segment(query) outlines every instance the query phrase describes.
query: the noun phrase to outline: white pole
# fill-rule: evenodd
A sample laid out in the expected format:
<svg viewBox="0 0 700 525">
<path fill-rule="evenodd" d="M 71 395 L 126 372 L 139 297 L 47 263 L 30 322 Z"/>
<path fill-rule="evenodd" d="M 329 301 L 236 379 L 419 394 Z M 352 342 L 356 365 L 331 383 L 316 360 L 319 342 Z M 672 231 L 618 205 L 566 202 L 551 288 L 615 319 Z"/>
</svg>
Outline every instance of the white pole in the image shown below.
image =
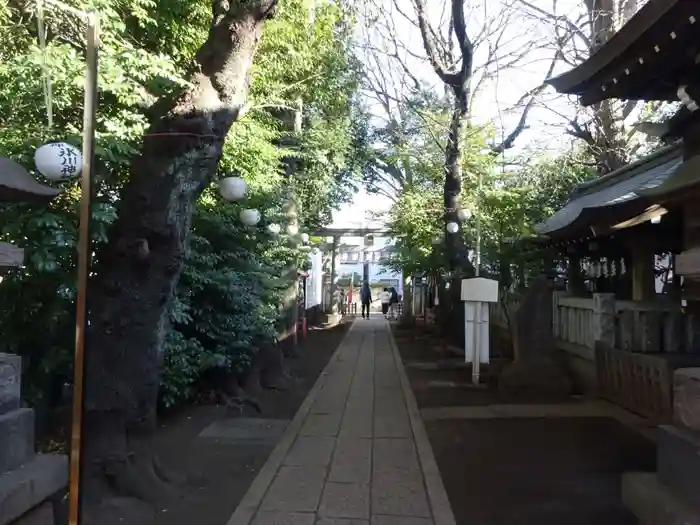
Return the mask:
<svg viewBox="0 0 700 525">
<path fill-rule="evenodd" d="M 478 301 L 475 305 L 474 324 L 474 350 L 473 354 L 474 356 L 472 366 L 472 380 L 474 385 L 479 385 L 480 381 L 480 359 L 481 331 L 481 324 L 482 302 Z"/>
<path fill-rule="evenodd" d="M 469 346 L 468 341 L 468 332 L 467 328 L 469 324 L 468 317 L 468 302 L 464 300 L 464 319 L 465 323 L 464 328 L 464 333 L 465 337 L 464 344 L 464 353 L 465 363 L 468 363 L 469 360 L 468 351 Z"/>
</svg>

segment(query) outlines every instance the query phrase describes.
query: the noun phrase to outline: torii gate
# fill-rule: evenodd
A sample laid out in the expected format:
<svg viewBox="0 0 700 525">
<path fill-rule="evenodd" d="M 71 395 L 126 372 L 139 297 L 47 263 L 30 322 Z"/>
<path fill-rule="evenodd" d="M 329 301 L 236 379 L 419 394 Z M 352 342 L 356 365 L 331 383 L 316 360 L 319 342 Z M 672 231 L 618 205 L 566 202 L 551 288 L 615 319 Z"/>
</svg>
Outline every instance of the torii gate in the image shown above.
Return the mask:
<svg viewBox="0 0 700 525">
<path fill-rule="evenodd" d="M 312 236 L 328 237 L 332 237 L 331 250 L 331 271 L 330 280 L 331 302 L 328 314 L 337 314 L 338 302 L 336 299 L 337 289 L 335 281 L 337 272 L 336 261 L 338 242 L 341 237 L 364 237 L 377 235 L 388 234 L 390 230 L 385 226 L 376 227 L 364 226 L 359 227 L 337 228 L 326 227 L 312 232 Z M 368 263 L 364 261 L 363 270 L 363 280 L 367 281 L 369 278 L 369 272 Z"/>
</svg>

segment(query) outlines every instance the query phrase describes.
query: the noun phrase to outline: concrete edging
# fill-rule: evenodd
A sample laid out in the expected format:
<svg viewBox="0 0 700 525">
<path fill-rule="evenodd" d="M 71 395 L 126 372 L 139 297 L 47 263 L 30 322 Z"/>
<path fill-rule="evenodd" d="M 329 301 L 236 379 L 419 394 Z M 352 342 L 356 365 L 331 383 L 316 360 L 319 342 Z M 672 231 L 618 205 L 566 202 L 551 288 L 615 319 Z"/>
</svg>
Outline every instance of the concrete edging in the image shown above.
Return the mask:
<svg viewBox="0 0 700 525">
<path fill-rule="evenodd" d="M 415 397 L 412 390 L 390 325 L 386 324 L 389 335 L 390 343 L 395 363 L 399 376 L 419 458 L 421 464 L 429 501 L 433 516 L 434 525 L 456 525 L 456 523 L 446 491 L 423 422 Z"/>
<path fill-rule="evenodd" d="M 323 380 L 327 374 L 328 365 L 337 359 L 347 336 L 354 327 L 351 326 L 348 332 L 335 350 L 328 363 L 319 376 L 292 420 L 288 426 L 279 442 L 270 454 L 265 463 L 251 484 L 248 490 L 239 503 L 226 525 L 249 525 L 282 464 L 287 454 L 299 433 L 323 384 Z"/>
</svg>

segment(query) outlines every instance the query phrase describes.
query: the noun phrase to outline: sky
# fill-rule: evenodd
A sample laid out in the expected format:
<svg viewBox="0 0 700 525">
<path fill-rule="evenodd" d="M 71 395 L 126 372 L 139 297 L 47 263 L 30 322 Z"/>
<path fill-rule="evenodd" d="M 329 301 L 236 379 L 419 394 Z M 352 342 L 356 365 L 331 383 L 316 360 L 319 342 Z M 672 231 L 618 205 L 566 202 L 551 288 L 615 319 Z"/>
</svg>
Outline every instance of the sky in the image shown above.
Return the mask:
<svg viewBox="0 0 700 525">
<path fill-rule="evenodd" d="M 520 112 L 506 113 L 505 109 L 515 105 L 525 92 L 540 85 L 545 78 L 551 63 L 552 50 L 530 51 L 514 68 L 504 69 L 497 63 L 493 66 L 499 69 L 499 74 L 493 79 L 483 84 L 473 108 L 474 120 L 478 122 L 493 122 L 502 135 L 507 135 L 520 117 Z M 529 128 L 517 140 L 515 151 L 521 152 L 528 148 L 535 147 L 539 150 L 561 151 L 570 142 L 563 139 L 562 127 L 556 125 L 573 116 L 573 105 L 562 97 L 553 97 L 553 91 L 549 88 L 540 101 L 540 107 L 533 109 L 528 119 Z M 391 17 L 395 24 L 394 30 L 405 45 L 404 59 L 413 74 L 436 89 L 444 89 L 440 81 L 428 63 L 418 58 L 424 56 L 420 31 L 397 13 Z M 387 211 L 392 204 L 386 197 L 368 194 L 363 190 L 358 192 L 352 202 L 345 205 L 333 214 L 333 227 L 347 227 L 353 225 L 369 211 L 380 213 Z M 511 55 L 526 47 L 530 41 L 547 39 L 549 29 L 543 24 L 523 16 L 517 16 L 510 22 L 501 55 Z M 504 0 L 488 0 L 485 7 L 480 7 L 473 13 L 469 13 L 468 27 L 470 36 L 477 34 L 484 25 L 484 20 L 494 16 L 502 7 Z M 435 22 L 441 19 L 443 0 L 426 0 L 429 17 Z M 569 13 L 580 10 L 581 0 L 558 0 L 559 13 Z M 477 47 L 475 66 L 476 70 L 486 61 L 485 46 Z M 403 13 L 412 14 L 412 3 L 408 0 L 399 0 Z M 551 9 L 551 0 L 530 0 L 535 4 L 547 10 Z M 380 29 L 371 29 L 363 37 L 380 40 Z M 376 0 L 385 3 L 385 8 L 390 9 L 391 0 Z M 565 65 L 556 69 L 555 74 L 568 69 Z M 467 6 L 472 5 L 481 0 L 466 0 Z"/>
</svg>

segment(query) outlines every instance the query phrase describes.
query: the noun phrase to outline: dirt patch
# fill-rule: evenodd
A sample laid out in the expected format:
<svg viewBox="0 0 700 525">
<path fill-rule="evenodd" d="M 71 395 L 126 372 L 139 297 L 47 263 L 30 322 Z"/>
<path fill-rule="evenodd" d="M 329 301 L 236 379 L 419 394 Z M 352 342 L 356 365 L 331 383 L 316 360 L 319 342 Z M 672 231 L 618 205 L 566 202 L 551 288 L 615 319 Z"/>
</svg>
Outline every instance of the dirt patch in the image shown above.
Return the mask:
<svg viewBox="0 0 700 525">
<path fill-rule="evenodd" d="M 209 439 L 198 438 L 200 432 L 214 422 L 235 417 L 234 413 L 218 406 L 193 406 L 161 422 L 161 427 L 156 438 L 156 445 L 160 458 L 167 469 L 185 476 L 187 489 L 183 499 L 169 508 L 162 509 L 154 525 L 221 525 L 226 523 L 244 495 L 273 448 L 274 444 L 218 444 Z M 283 392 L 267 391 L 258 398 L 263 408 L 263 414 L 246 412 L 244 416 L 274 419 L 292 419 L 331 356 L 342 340 L 349 325 L 345 324 L 328 330 L 311 330 L 307 339 L 298 347 L 298 358 L 286 360 L 290 373 L 295 379 L 291 388 Z"/>
<path fill-rule="evenodd" d="M 482 365 L 481 373 L 484 384 L 483 388 L 474 388 L 471 384 L 471 366 L 463 364 L 463 357 L 456 356 L 452 353 L 446 354 L 442 351 L 442 345 L 436 337 L 421 332 L 416 338 L 410 330 L 394 329 L 394 335 L 418 404 L 420 408 L 447 406 L 486 406 L 492 404 L 546 404 L 553 403 L 560 404 L 563 400 L 537 396 L 507 396 L 498 390 L 496 382 L 499 371 L 507 360 L 496 353 L 492 356 L 491 365 Z M 568 402 L 579 403 L 581 398 L 571 397 Z M 436 364 L 435 369 L 427 369 L 427 364 Z"/>
<path fill-rule="evenodd" d="M 655 467 L 655 444 L 614 419 L 601 417 L 553 418 L 444 419 L 425 422 L 426 429 L 458 524 L 473 525 L 632 525 L 638 522 L 622 505 L 620 497 L 621 473 L 631 470 L 653 471 Z M 528 398 L 507 398 L 492 385 L 477 390 L 469 385 L 471 372 L 468 367 L 458 366 L 435 350 L 436 340 L 425 337 L 416 340 L 404 331 L 396 331 L 397 344 L 419 407 L 487 406 L 497 404 L 531 404 L 562 403 L 552 400 Z M 570 404 L 581 402 L 578 398 L 571 398 Z"/>
<path fill-rule="evenodd" d="M 621 473 L 632 470 L 651 471 L 655 469 L 655 448 L 652 443 L 615 420 L 608 418 L 550 418 L 534 419 L 448 420 L 426 422 L 426 427 L 457 523 L 473 525 L 635 525 L 637 519 L 621 505 L 620 494 Z"/>
</svg>

